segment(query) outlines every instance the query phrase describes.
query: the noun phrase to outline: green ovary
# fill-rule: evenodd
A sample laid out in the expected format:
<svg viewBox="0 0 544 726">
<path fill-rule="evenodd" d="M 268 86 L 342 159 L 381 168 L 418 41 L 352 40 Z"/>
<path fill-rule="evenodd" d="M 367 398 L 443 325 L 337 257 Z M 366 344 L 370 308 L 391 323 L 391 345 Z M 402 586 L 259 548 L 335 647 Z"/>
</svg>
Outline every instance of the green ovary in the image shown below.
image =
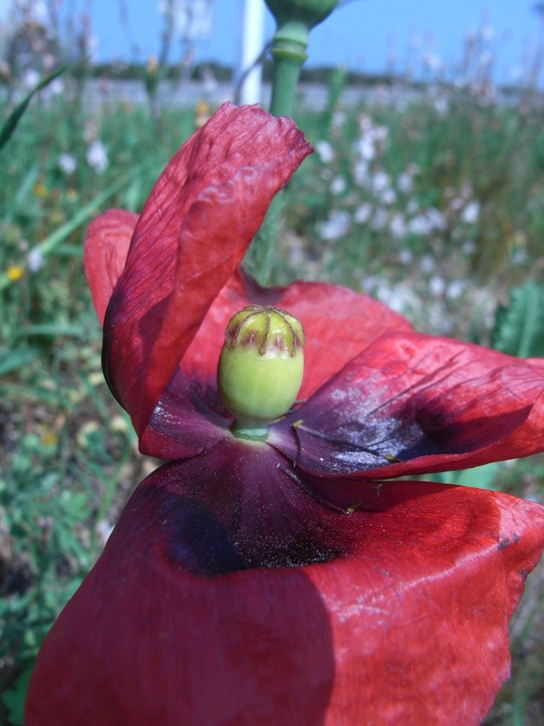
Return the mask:
<svg viewBox="0 0 544 726">
<path fill-rule="evenodd" d="M 261 436 L 266 433 L 266 425 L 289 411 L 295 401 L 302 382 L 304 362 L 303 350 L 304 335 L 301 323 L 291 315 L 275 308 L 251 306 L 236 314 L 230 321 L 226 331 L 226 341 L 221 353 L 218 370 L 218 389 L 225 405 L 235 418 L 233 433 L 245 436 Z"/>
</svg>

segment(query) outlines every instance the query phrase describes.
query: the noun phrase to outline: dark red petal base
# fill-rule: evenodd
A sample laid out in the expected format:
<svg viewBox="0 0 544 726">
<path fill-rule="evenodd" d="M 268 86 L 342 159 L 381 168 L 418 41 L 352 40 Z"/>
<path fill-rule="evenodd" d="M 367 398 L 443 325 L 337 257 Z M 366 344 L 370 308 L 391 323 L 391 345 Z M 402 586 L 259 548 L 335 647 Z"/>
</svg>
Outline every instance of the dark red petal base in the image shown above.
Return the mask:
<svg viewBox="0 0 544 726">
<path fill-rule="evenodd" d="M 386 334 L 370 345 L 324 385 L 306 402 L 271 428 L 269 440 L 305 471 L 322 476 L 338 475 L 363 477 L 367 479 L 389 478 L 473 467 L 495 461 L 531 455 L 542 450 L 544 423 L 544 378 L 542 369 L 526 361 L 475 345 L 416 333 Z"/>
<path fill-rule="evenodd" d="M 337 478 L 328 483 L 364 500 L 350 516 L 323 507 L 304 491 L 316 483 L 267 445 L 225 439 L 199 458 L 165 465 L 142 483 L 128 504 L 100 560 L 61 615 L 44 644 L 30 685 L 26 726 L 129 726 L 276 725 L 419 724 L 477 726 L 509 671 L 508 621 L 522 593 L 524 577 L 535 565 L 544 542 L 544 514 L 540 506 L 497 493 L 417 482 L 354 483 Z"/>
</svg>

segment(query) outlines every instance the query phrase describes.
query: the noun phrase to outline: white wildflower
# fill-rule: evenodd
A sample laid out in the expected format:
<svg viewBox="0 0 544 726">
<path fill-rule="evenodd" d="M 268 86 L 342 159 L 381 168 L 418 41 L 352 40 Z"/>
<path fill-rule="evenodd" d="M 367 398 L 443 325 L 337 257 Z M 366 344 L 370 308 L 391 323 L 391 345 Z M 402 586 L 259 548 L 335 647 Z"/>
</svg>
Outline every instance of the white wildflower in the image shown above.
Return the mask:
<svg viewBox="0 0 544 726">
<path fill-rule="evenodd" d="M 399 261 L 404 265 L 408 265 L 412 263 L 413 261 L 413 254 L 411 250 L 404 248 L 406 249 L 402 249 L 399 255 Z"/>
<path fill-rule="evenodd" d="M 34 248 L 36 249 L 31 250 L 27 256 L 27 262 L 28 268 L 31 273 L 37 273 L 44 263 L 44 258 L 42 253 L 40 249 Z"/>
<path fill-rule="evenodd" d="M 402 238 L 406 235 L 407 231 L 407 227 L 406 222 L 404 217 L 401 213 L 397 213 L 392 218 L 389 225 L 389 229 L 393 237 L 398 239 Z"/>
<path fill-rule="evenodd" d="M 463 294 L 467 287 L 467 282 L 463 280 L 454 280 L 449 283 L 446 291 L 446 295 L 448 299 L 453 300 L 457 299 Z"/>
<path fill-rule="evenodd" d="M 397 198 L 395 191 L 391 188 L 388 188 L 383 191 L 380 198 L 383 204 L 387 206 L 393 205 Z"/>
<path fill-rule="evenodd" d="M 342 194 L 345 190 L 347 185 L 345 180 L 343 177 L 337 176 L 332 180 L 330 187 L 331 194 L 336 196 Z"/>
<path fill-rule="evenodd" d="M 391 178 L 386 172 L 382 170 L 378 170 L 370 179 L 370 186 L 373 192 L 377 193 L 384 192 L 390 186 L 391 182 Z"/>
<path fill-rule="evenodd" d="M 445 217 L 440 211 L 433 207 L 430 207 L 426 213 L 429 219 L 433 229 L 444 230 L 447 226 L 447 222 Z"/>
<path fill-rule="evenodd" d="M 476 201 L 471 201 L 464 208 L 460 218 L 463 223 L 469 224 L 473 224 L 477 222 L 479 217 L 480 211 L 480 204 Z"/>
<path fill-rule="evenodd" d="M 410 220 L 408 224 L 408 228 L 411 233 L 417 235 L 425 236 L 429 234 L 432 230 L 432 225 L 428 217 L 424 214 L 420 214 Z"/>
<path fill-rule="evenodd" d="M 445 291 L 446 287 L 446 282 L 441 276 L 435 275 L 430 279 L 429 284 L 429 291 L 431 295 L 435 297 L 439 297 L 443 295 Z"/>
<path fill-rule="evenodd" d="M 452 211 L 457 211 L 460 209 L 462 209 L 465 204 L 465 200 L 460 196 L 456 196 L 450 203 L 449 206 Z"/>
<path fill-rule="evenodd" d="M 346 211 L 333 210 L 328 220 L 321 225 L 320 234 L 321 239 L 326 240 L 332 240 L 339 239 L 347 233 L 350 227 L 351 221 L 350 214 Z"/>
<path fill-rule="evenodd" d="M 379 285 L 375 293 L 378 298 L 396 312 L 402 313 L 411 308 L 416 310 L 419 306 L 419 301 L 409 284 L 405 283 L 398 284 L 393 287 L 385 280 L 383 283 Z"/>
<path fill-rule="evenodd" d="M 77 167 L 77 161 L 75 157 L 71 154 L 67 153 L 61 153 L 58 158 L 58 165 L 61 170 L 68 176 L 74 173 L 74 172 Z"/>
<path fill-rule="evenodd" d="M 429 273 L 433 270 L 435 266 L 435 262 L 434 258 L 430 255 L 422 255 L 420 262 L 420 266 L 423 273 Z"/>
<path fill-rule="evenodd" d="M 109 162 L 106 148 L 100 140 L 94 140 L 88 148 L 86 156 L 88 164 L 94 169 L 96 173 L 101 174 L 109 166 Z"/>
<path fill-rule="evenodd" d="M 361 278 L 360 284 L 362 291 L 368 293 L 372 293 L 378 286 L 380 282 L 380 278 L 376 276 L 371 275 Z"/>
<path fill-rule="evenodd" d="M 362 224 L 368 222 L 372 213 L 372 206 L 368 203 L 364 203 L 355 210 L 354 217 L 355 222 Z"/>
<path fill-rule="evenodd" d="M 389 129 L 385 126 L 381 125 L 373 128 L 372 130 L 372 134 L 374 141 L 378 143 L 385 141 L 389 134 Z"/>
<path fill-rule="evenodd" d="M 355 183 L 359 186 L 363 186 L 366 181 L 368 176 L 369 166 L 367 162 L 361 160 L 357 160 L 353 166 L 353 178 Z"/>
<path fill-rule="evenodd" d="M 334 158 L 334 153 L 333 149 L 331 145 L 327 140 L 321 140 L 316 143 L 315 148 L 318 155 L 322 163 L 329 164 Z"/>
<path fill-rule="evenodd" d="M 53 96 L 57 96 L 62 95 L 65 89 L 64 82 L 59 78 L 55 78 L 47 87 L 48 95 Z"/>
<path fill-rule="evenodd" d="M 29 91 L 33 89 L 39 83 L 40 79 L 40 75 L 37 70 L 33 69 L 28 69 L 23 73 L 22 83 L 24 90 Z"/>
<path fill-rule="evenodd" d="M 413 179 L 411 174 L 407 171 L 400 174 L 397 180 L 396 185 L 397 187 L 402 193 L 407 195 L 410 194 L 413 188 Z"/>
<path fill-rule="evenodd" d="M 376 156 L 376 151 L 373 138 L 371 134 L 365 134 L 360 137 L 356 143 L 356 147 L 357 151 L 361 158 L 367 161 L 371 161 Z"/>
</svg>

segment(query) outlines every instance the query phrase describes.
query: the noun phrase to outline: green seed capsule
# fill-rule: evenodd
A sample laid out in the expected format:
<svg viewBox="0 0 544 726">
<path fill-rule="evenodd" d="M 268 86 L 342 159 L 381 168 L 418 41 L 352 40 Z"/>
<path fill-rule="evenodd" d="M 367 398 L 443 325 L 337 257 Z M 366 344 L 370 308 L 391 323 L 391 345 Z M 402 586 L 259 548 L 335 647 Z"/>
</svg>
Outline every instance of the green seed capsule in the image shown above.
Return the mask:
<svg viewBox="0 0 544 726">
<path fill-rule="evenodd" d="M 245 308 L 232 317 L 226 329 L 224 346 L 221 353 L 218 370 L 218 389 L 225 405 L 235 418 L 234 432 L 244 436 L 262 436 L 270 422 L 287 412 L 295 401 L 302 382 L 304 360 L 303 356 L 304 334 L 301 322 L 285 311 L 272 307 L 262 307 L 254 305 Z"/>
</svg>

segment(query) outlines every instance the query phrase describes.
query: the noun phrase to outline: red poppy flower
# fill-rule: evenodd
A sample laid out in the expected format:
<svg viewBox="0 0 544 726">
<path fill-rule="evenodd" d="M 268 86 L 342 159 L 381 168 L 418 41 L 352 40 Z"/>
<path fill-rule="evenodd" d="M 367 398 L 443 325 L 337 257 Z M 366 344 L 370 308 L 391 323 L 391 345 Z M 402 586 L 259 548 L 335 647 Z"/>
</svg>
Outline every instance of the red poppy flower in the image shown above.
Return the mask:
<svg viewBox="0 0 544 726">
<path fill-rule="evenodd" d="M 31 683 L 27 709 L 27 726 L 213 725 L 478 724 L 509 672 L 508 622 L 544 544 L 544 508 L 504 494 L 416 481 L 388 481 L 394 477 L 463 468 L 544 451 L 544 367 L 541 361 L 523 361 L 467 343 L 417 334 L 406 320 L 368 297 L 329 284 L 297 282 L 286 288 L 262 289 L 236 269 L 274 196 L 311 149 L 290 120 L 273 118 L 259 109 L 225 106 L 181 148 L 158 181 L 140 217 L 114 209 L 92 222 L 86 243 L 85 263 L 98 315 L 104 322 L 104 368 L 111 390 L 132 417 L 144 453 L 170 460 L 137 487 L 96 566 L 62 613 L 42 648 Z M 304 402 L 269 427 L 266 442 L 235 438 L 215 384 L 217 363 L 228 318 L 249 303 L 275 305 L 298 317 L 305 326 L 307 367 L 301 393 Z"/>
</svg>

